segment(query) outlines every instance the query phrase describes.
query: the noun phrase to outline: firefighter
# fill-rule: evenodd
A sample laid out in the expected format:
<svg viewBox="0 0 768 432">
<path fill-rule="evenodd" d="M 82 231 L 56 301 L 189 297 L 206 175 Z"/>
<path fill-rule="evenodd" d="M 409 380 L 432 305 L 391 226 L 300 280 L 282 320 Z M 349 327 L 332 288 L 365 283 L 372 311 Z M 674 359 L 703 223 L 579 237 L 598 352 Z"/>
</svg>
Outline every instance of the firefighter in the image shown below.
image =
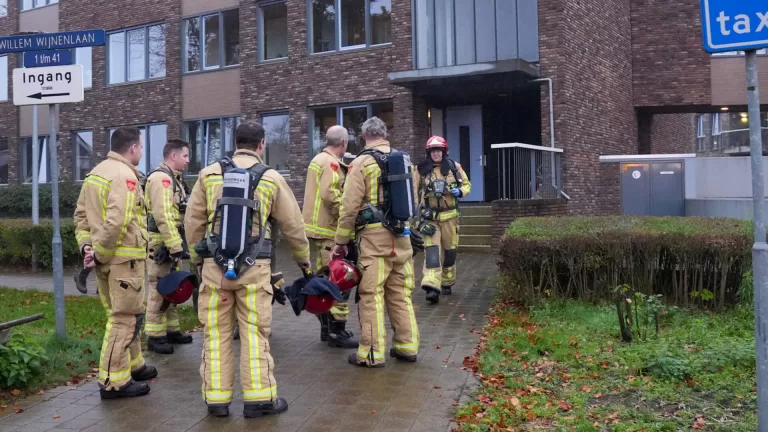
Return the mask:
<svg viewBox="0 0 768 432">
<path fill-rule="evenodd" d="M 358 288 L 359 300 L 359 317 L 361 325 L 360 343 L 357 352 L 350 355 L 348 359 L 349 364 L 368 367 L 384 367 L 385 361 L 386 335 L 384 313 L 385 304 L 394 330 L 393 345 L 389 355 L 401 361 L 416 362 L 419 344 L 419 332 L 411 299 L 414 281 L 412 236 L 410 242 L 406 231 L 397 232 L 385 223 L 381 215 L 390 213 L 395 199 L 411 202 L 406 193 L 384 194 L 385 187 L 390 187 L 391 183 L 382 184 L 381 179 L 382 174 L 381 155 L 391 155 L 392 150 L 388 141 L 386 124 L 377 117 L 372 117 L 362 124 L 362 134 L 366 144 L 365 149 L 350 165 L 344 189 L 332 258 L 345 257 L 349 250 L 347 243 L 356 236 L 359 247 L 359 265 L 364 271 Z M 412 188 L 412 175 L 408 179 Z"/>
<path fill-rule="evenodd" d="M 173 139 L 168 141 L 163 150 L 164 161 L 160 166 L 148 174 L 145 188 L 148 217 L 149 246 L 147 263 L 150 288 L 148 294 L 145 332 L 148 337 L 148 350 L 161 354 L 172 354 L 174 350 L 173 344 L 192 344 L 192 336 L 181 333 L 176 305 L 172 304 L 162 313 L 161 308 L 164 299 L 157 291 L 158 279 L 169 274 L 174 269 L 180 269 L 181 259 L 189 257 L 184 239 L 183 218 L 189 192 L 181 174 L 187 167 L 189 160 L 189 143 L 178 139 Z"/>
<path fill-rule="evenodd" d="M 348 167 L 341 161 L 346 151 L 349 136 L 346 128 L 336 125 L 329 128 L 326 133 L 326 147 L 312 159 L 308 169 L 304 196 L 303 215 L 305 226 L 305 231 L 310 243 L 311 254 L 314 258 L 314 273 L 330 263 L 330 255 L 334 242 L 335 231 L 338 220 L 343 187 Z M 358 348 L 358 343 L 346 329 L 346 324 L 349 313 L 348 300 L 350 291 L 344 291 L 344 300 L 336 303 L 329 313 L 318 315 L 321 325 L 321 341 L 327 341 L 329 346 L 343 348 Z"/>
<path fill-rule="evenodd" d="M 203 397 L 212 416 L 228 416 L 234 388 L 234 358 L 231 335 L 236 321 L 240 330 L 240 377 L 244 402 L 244 418 L 285 412 L 288 407 L 286 400 L 277 396 L 277 385 L 274 375 L 274 363 L 270 351 L 269 338 L 271 330 L 273 293 L 271 266 L 272 244 L 277 235 L 271 222 L 276 222 L 293 253 L 293 258 L 305 274 L 310 274 L 309 247 L 299 206 L 291 190 L 283 177 L 263 163 L 265 130 L 259 123 L 249 121 L 239 125 L 235 132 L 236 150 L 232 158 L 227 157 L 203 169 L 192 191 L 185 218 L 187 241 L 203 259 L 202 282 L 199 289 L 198 318 L 204 326 L 202 362 L 200 371 L 203 382 Z"/>
<path fill-rule="evenodd" d="M 157 377 L 157 371 L 154 367 L 146 365 L 142 355 L 139 335 L 145 315 L 145 267 L 147 240 L 145 202 L 136 166 L 142 158 L 143 146 L 139 129 L 132 127 L 120 127 L 112 135 L 107 159 L 97 165 L 87 176 L 82 186 L 74 216 L 77 242 L 84 258 L 84 268 L 95 268 L 98 292 L 107 315 L 107 322 L 100 355 L 98 383 L 102 400 L 146 395 L 151 390 L 146 381 Z"/>
<path fill-rule="evenodd" d="M 418 191 L 420 210 L 420 221 L 417 228 L 425 239 L 425 258 L 421 286 L 426 292 L 426 299 L 433 304 L 438 303 L 441 294 L 450 295 L 456 279 L 455 269 L 459 236 L 459 220 L 458 203 L 460 198 L 469 194 L 471 187 L 470 181 L 460 164 L 448 158 L 448 145 L 445 139 L 439 136 L 433 136 L 426 142 L 426 158 L 417 168 L 415 184 Z"/>
</svg>

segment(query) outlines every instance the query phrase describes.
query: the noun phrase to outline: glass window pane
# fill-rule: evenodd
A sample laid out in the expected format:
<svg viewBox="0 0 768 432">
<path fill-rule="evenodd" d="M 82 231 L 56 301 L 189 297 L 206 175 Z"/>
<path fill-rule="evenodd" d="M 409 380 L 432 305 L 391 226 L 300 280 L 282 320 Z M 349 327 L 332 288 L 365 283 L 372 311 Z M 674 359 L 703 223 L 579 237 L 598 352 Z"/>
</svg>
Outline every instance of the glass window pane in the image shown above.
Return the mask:
<svg viewBox="0 0 768 432">
<path fill-rule="evenodd" d="M 146 127 L 143 126 L 139 128 L 141 135 L 141 140 L 143 144 L 142 158 L 136 168 L 145 175 L 149 173 L 149 168 L 147 165 L 147 161 L 148 157 L 147 156 L 148 152 L 147 139 Z"/>
<path fill-rule="evenodd" d="M 93 167 L 92 158 L 93 148 L 92 135 L 94 134 L 90 131 L 75 132 L 75 141 L 74 145 L 75 155 L 75 180 L 83 180 Z"/>
<path fill-rule="evenodd" d="M 366 41 L 365 4 L 365 0 L 341 0 L 341 12 L 340 16 L 341 24 L 341 47 L 347 47 L 365 45 Z"/>
<path fill-rule="evenodd" d="M 188 166 L 188 174 L 197 174 L 204 166 L 204 156 L 205 152 L 203 146 L 203 142 L 202 135 L 200 131 L 201 127 L 201 122 L 197 121 L 193 121 L 185 124 L 186 139 L 190 144 L 190 162 Z"/>
<path fill-rule="evenodd" d="M 336 49 L 336 27 L 335 23 L 336 17 L 335 0 L 312 0 L 312 20 L 313 36 L 313 53 L 330 51 Z"/>
<path fill-rule="evenodd" d="M 283 58 L 288 57 L 288 32 L 287 9 L 286 3 L 279 3 L 262 7 L 263 18 L 264 22 L 263 27 L 263 39 L 264 51 L 263 56 L 264 60 Z"/>
<path fill-rule="evenodd" d="M 323 149 L 324 145 L 326 131 L 332 126 L 338 124 L 336 107 L 330 107 L 328 108 L 320 108 L 313 110 L 313 135 L 311 151 L 311 157 L 313 157 Z"/>
<path fill-rule="evenodd" d="M 200 70 L 200 19 L 196 17 L 185 21 L 186 41 L 186 71 L 196 71 Z"/>
<path fill-rule="evenodd" d="M 393 133 L 394 125 L 394 121 L 393 104 L 390 100 L 386 102 L 376 103 L 372 104 L 372 116 L 375 116 L 381 119 L 387 126 L 387 133 L 390 140 Z"/>
<path fill-rule="evenodd" d="M 152 26 L 148 28 L 148 36 L 149 40 L 148 44 L 149 58 L 149 78 L 164 77 L 166 73 L 166 54 L 165 50 L 166 42 L 166 26 L 163 24 L 161 25 Z"/>
<path fill-rule="evenodd" d="M 0 56 L 0 100 L 8 100 L 9 95 L 8 94 L 9 81 L 8 76 L 8 60 L 7 56 Z"/>
<path fill-rule="evenodd" d="M 149 168 L 152 169 L 160 165 L 163 161 L 163 149 L 167 142 L 167 126 L 163 123 L 158 125 L 153 125 L 149 126 L 149 144 L 145 143 L 145 152 L 150 153 L 149 164 L 150 162 Z M 147 144 L 150 147 L 147 149 Z"/>
<path fill-rule="evenodd" d="M 342 125 L 347 129 L 349 136 L 348 146 L 347 151 L 352 154 L 355 155 L 364 149 L 365 144 L 361 136 L 361 126 L 367 119 L 367 109 L 366 105 L 361 107 L 350 107 L 342 108 Z"/>
<path fill-rule="evenodd" d="M 35 0 L 35 7 L 41 7 L 46 5 L 46 0 Z"/>
<path fill-rule="evenodd" d="M 220 36 L 219 21 L 219 14 L 204 16 L 204 24 L 203 33 L 205 37 L 203 42 L 204 46 L 204 68 L 214 68 L 220 65 L 220 59 L 219 40 Z"/>
<path fill-rule="evenodd" d="M 8 10 L 7 12 L 7 8 L 8 0 L 0 0 L 0 16 L 7 16 Z"/>
<path fill-rule="evenodd" d="M 224 155 L 229 155 L 234 149 L 234 133 L 236 126 L 236 118 L 232 117 L 223 119 L 223 147 Z"/>
<path fill-rule="evenodd" d="M 7 184 L 9 181 L 9 145 L 7 139 L 0 139 L 0 184 Z"/>
<path fill-rule="evenodd" d="M 225 65 L 234 65 L 239 63 L 239 10 L 223 11 L 224 38 L 225 48 Z"/>
<path fill-rule="evenodd" d="M 223 152 L 221 128 L 221 122 L 218 120 L 209 120 L 205 122 L 206 129 L 205 133 L 207 145 L 206 148 L 207 152 L 206 157 L 206 166 L 221 158 L 223 156 Z"/>
<path fill-rule="evenodd" d="M 373 45 L 387 43 L 391 42 L 391 0 L 370 0 L 371 28 L 371 44 Z"/>
<path fill-rule="evenodd" d="M 146 29 L 144 28 L 128 31 L 128 57 L 129 61 L 128 80 L 130 81 L 146 79 L 146 60 L 145 45 Z"/>
<path fill-rule="evenodd" d="M 289 169 L 288 162 L 290 156 L 289 149 L 290 136 L 289 119 L 289 114 L 282 114 L 278 115 L 262 116 L 262 124 L 265 129 L 266 163 L 276 170 L 284 171 Z"/>
<path fill-rule="evenodd" d="M 85 88 L 92 88 L 92 47 L 82 47 L 80 48 L 76 48 L 75 54 L 76 58 L 76 63 L 83 66 L 83 79 Z"/>
<path fill-rule="evenodd" d="M 120 83 L 125 81 L 125 33 L 122 32 L 109 35 L 109 78 L 108 83 Z"/>
<path fill-rule="evenodd" d="M 23 0 L 22 5 L 22 10 L 27 10 L 33 8 L 33 0 Z"/>
<path fill-rule="evenodd" d="M 434 41 L 435 28 L 434 2 L 430 0 L 416 0 L 416 6 L 415 10 L 416 14 L 415 27 L 414 33 L 416 38 L 416 46 L 417 68 L 421 69 L 435 66 L 435 39 Z"/>
<path fill-rule="evenodd" d="M 435 11 L 436 19 L 437 67 L 447 66 L 451 66 L 455 64 L 454 57 L 454 44 L 455 40 L 454 29 L 454 17 L 453 2 L 437 2 Z"/>
</svg>

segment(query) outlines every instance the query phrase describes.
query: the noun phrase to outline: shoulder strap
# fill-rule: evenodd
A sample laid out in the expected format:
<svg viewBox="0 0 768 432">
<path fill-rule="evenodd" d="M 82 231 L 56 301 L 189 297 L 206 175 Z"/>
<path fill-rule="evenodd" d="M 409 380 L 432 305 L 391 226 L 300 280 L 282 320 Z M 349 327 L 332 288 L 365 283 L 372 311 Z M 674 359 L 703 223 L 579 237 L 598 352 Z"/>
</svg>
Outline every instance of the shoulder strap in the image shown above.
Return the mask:
<svg viewBox="0 0 768 432">
<path fill-rule="evenodd" d="M 455 161 L 451 159 L 447 159 L 450 171 L 452 172 L 455 178 L 458 183 L 462 183 L 462 178 L 457 168 L 456 163 Z"/>
</svg>

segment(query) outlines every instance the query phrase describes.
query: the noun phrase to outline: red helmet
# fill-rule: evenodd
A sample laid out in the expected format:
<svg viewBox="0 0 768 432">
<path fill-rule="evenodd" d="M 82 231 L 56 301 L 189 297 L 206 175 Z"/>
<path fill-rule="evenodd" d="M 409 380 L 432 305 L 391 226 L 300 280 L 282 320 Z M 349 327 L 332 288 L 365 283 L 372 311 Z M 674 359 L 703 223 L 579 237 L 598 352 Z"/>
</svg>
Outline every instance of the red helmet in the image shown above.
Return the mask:
<svg viewBox="0 0 768 432">
<path fill-rule="evenodd" d="M 446 140 L 442 137 L 438 136 L 433 136 L 427 140 L 426 147 L 426 151 L 427 153 L 432 150 L 437 149 L 443 150 L 445 154 L 448 154 L 448 144 Z"/>
<path fill-rule="evenodd" d="M 304 306 L 304 310 L 310 313 L 317 315 L 328 313 L 331 309 L 336 303 L 336 300 L 330 295 L 317 296 L 311 295 L 307 295 Z"/>
<path fill-rule="evenodd" d="M 329 262 L 329 280 L 338 286 L 341 291 L 344 292 L 350 290 L 357 285 L 358 285 L 361 279 L 361 275 L 358 269 L 348 261 L 339 258 Z"/>
<path fill-rule="evenodd" d="M 192 296 L 197 280 L 194 274 L 187 271 L 172 271 L 171 273 L 159 279 L 156 286 L 158 293 L 167 301 L 173 304 L 183 304 Z"/>
</svg>

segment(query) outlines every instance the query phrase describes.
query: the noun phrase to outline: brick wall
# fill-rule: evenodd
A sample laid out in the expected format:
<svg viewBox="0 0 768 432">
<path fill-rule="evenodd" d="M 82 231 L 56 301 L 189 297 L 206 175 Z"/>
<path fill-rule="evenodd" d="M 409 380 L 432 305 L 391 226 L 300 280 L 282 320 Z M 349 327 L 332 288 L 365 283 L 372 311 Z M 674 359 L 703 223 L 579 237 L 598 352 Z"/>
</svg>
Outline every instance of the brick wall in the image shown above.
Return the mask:
<svg viewBox="0 0 768 432">
<path fill-rule="evenodd" d="M 684 113 L 686 114 L 659 114 L 653 115 L 651 131 L 651 153 L 655 154 L 684 153 L 691 153 L 695 152 L 696 138 L 696 114 Z"/>
<path fill-rule="evenodd" d="M 492 225 L 492 253 L 496 254 L 499 250 L 499 241 L 503 236 L 508 226 L 516 219 L 521 217 L 544 216 L 558 216 L 567 214 L 569 205 L 567 200 L 561 199 L 546 199 L 542 200 L 496 200 L 491 203 Z"/>
<path fill-rule="evenodd" d="M 602 204 L 601 208 L 600 215 L 621 215 L 621 188 L 620 163 L 601 163 L 599 167 L 598 175 L 601 185 L 601 194 L 600 199 Z"/>
<path fill-rule="evenodd" d="M 702 44 L 700 12 L 701 4 L 700 0 L 631 0 L 632 56 L 632 74 L 634 86 L 634 106 L 693 105 L 709 105 L 711 101 L 710 55 L 703 50 Z"/>
<path fill-rule="evenodd" d="M 632 100 L 632 77 L 630 0 L 619 0 L 608 2 L 593 0 L 539 0 L 540 51 L 542 76 L 552 77 L 554 82 L 556 145 L 564 149 L 564 190 L 572 199 L 568 206 L 569 212 L 577 214 L 603 214 L 610 210 L 603 198 L 604 192 L 599 175 L 599 154 L 632 154 L 637 152 L 637 123 Z M 549 125 L 542 121 L 544 143 L 549 139 Z M 546 118 L 547 98 L 542 99 L 542 118 Z"/>
<path fill-rule="evenodd" d="M 17 168 L 19 164 L 18 145 L 19 147 L 18 132 L 18 128 L 19 122 L 18 111 L 13 104 L 12 73 L 13 69 L 19 67 L 18 62 L 20 55 L 14 54 L 8 54 L 8 69 L 7 73 L 8 79 L 8 101 L 0 103 L 0 116 L 3 120 L 0 124 L 0 137 L 8 139 L 8 147 L 9 183 L 13 183 L 17 181 Z M 18 1 L 7 1 L 8 15 L 0 19 L 0 35 L 10 35 L 18 32 L 19 5 Z"/>
</svg>

